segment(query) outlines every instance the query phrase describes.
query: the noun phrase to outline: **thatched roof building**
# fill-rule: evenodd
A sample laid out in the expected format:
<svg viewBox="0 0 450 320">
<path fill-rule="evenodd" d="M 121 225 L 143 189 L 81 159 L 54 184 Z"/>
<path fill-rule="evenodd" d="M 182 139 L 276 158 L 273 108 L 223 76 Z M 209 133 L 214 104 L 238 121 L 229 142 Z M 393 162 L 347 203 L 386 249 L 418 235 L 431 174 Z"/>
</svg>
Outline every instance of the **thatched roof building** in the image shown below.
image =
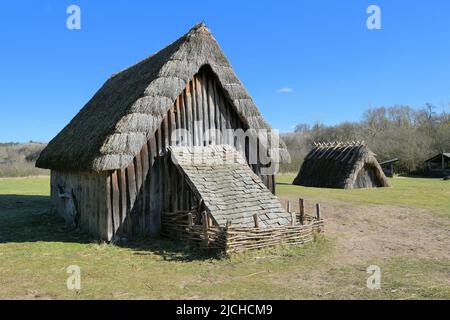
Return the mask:
<svg viewBox="0 0 450 320">
<path fill-rule="evenodd" d="M 362 142 L 354 142 L 348 143 L 334 142 L 332 143 L 315 143 L 313 148 L 307 155 L 293 184 L 298 185 L 314 187 L 353 189 L 358 188 L 389 187 L 389 183 L 373 152 Z"/>
<path fill-rule="evenodd" d="M 72 120 L 48 145 L 42 152 L 37 162 L 38 167 L 51 169 L 51 209 L 62 215 L 70 222 L 109 242 L 116 236 L 155 235 L 160 233 L 162 213 L 202 209 L 205 193 L 195 189 L 178 175 L 170 175 L 171 162 L 168 157 L 170 147 L 182 146 L 193 147 L 207 147 L 213 145 L 230 145 L 242 153 L 253 173 L 259 177 L 254 183 L 274 193 L 275 183 L 274 174 L 263 174 L 263 168 L 272 164 L 258 160 L 254 163 L 249 161 L 249 139 L 238 141 L 229 131 L 242 130 L 261 143 L 261 148 L 279 152 L 282 160 L 289 156 L 283 143 L 276 146 L 268 146 L 256 130 L 270 128 L 237 76 L 215 39 L 204 24 L 198 24 L 186 34 L 168 46 L 138 63 L 112 76 Z M 212 206 L 218 217 L 232 214 Z M 180 129 L 187 133 L 174 134 Z M 279 221 L 278 216 L 273 216 L 274 221 Z"/>
<path fill-rule="evenodd" d="M 427 160 L 425 162 L 427 165 L 428 173 L 433 177 L 444 177 L 450 175 L 450 153 L 443 152 L 439 154 L 438 154 Z"/>
<path fill-rule="evenodd" d="M 239 118 L 249 129 L 271 129 L 270 125 L 263 119 L 258 109 L 242 84 L 237 77 L 227 59 L 213 36 L 204 24 L 198 24 L 185 35 L 165 48 L 134 65 L 112 76 L 61 132 L 50 142 L 37 161 L 37 167 L 52 169 L 84 171 L 101 171 L 121 169 L 125 168 L 153 135 L 161 124 L 167 112 L 174 104 L 177 98 L 202 67 L 206 67 L 217 82 L 226 99 L 233 107 Z M 286 147 L 282 143 L 281 148 L 282 156 L 287 157 Z"/>
</svg>

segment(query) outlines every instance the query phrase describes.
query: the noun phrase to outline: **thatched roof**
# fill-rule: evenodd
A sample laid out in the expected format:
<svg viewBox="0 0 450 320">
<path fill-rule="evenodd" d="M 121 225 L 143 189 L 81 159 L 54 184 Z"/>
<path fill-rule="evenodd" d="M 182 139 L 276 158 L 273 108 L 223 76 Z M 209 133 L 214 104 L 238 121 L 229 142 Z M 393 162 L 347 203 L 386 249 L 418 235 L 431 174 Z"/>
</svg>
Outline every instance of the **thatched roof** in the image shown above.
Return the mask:
<svg viewBox="0 0 450 320">
<path fill-rule="evenodd" d="M 203 200 L 207 212 L 211 214 L 216 223 L 220 226 L 225 226 L 228 219 L 234 225 L 244 227 L 254 227 L 254 221 L 253 215 L 257 213 L 260 223 L 260 227 L 286 225 L 290 223 L 290 215 L 257 175 L 251 170 L 243 156 L 234 148 L 228 145 L 219 145 L 206 147 L 169 147 L 172 160 L 183 174 L 198 198 Z"/>
<path fill-rule="evenodd" d="M 37 167 L 61 170 L 88 171 L 101 171 L 125 168 L 160 125 L 166 113 L 173 105 L 177 97 L 202 66 L 208 65 L 219 81 L 228 100 L 234 107 L 245 124 L 252 129 L 270 129 L 269 125 L 265 122 L 251 98 L 235 74 L 217 42 L 204 24 L 198 24 L 182 37 L 157 53 L 111 77 L 73 119 L 48 145 L 41 154 L 37 162 Z M 287 156 L 287 152 L 282 141 L 280 145 L 282 158 Z"/>
<path fill-rule="evenodd" d="M 351 142 L 349 143 L 337 142 L 331 143 L 315 143 L 313 148 L 305 158 L 298 175 L 292 184 L 306 186 L 332 188 L 343 188 L 348 189 L 357 188 L 356 183 L 360 173 L 363 168 L 371 168 L 378 187 L 389 187 L 388 181 L 373 153 L 363 142 Z"/>
<path fill-rule="evenodd" d="M 436 155 L 431 158 L 426 160 L 425 162 L 429 162 L 442 161 L 442 158 L 446 159 L 450 159 L 450 153 L 440 153 Z"/>
</svg>

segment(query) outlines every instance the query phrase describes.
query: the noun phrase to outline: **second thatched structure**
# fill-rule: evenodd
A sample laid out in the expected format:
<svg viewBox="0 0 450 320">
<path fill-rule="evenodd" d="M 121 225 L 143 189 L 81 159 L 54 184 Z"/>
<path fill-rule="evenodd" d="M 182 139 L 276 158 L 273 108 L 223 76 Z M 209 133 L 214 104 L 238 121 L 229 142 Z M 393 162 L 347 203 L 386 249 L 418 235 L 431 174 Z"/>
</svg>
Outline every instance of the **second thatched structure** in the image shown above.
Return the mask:
<svg viewBox="0 0 450 320">
<path fill-rule="evenodd" d="M 389 183 L 373 152 L 362 142 L 354 142 L 348 143 L 336 142 L 330 143 L 315 143 L 313 148 L 305 158 L 298 174 L 293 183 L 295 185 L 314 187 L 352 189 L 364 188 L 389 187 Z"/>
</svg>

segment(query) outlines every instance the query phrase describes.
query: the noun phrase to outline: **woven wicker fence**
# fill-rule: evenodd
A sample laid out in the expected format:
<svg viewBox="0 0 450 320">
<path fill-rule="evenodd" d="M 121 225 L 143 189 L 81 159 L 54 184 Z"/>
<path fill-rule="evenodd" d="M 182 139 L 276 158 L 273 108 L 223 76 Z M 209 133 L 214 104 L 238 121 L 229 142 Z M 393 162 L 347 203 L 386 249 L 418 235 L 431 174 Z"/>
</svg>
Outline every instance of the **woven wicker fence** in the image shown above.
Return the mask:
<svg viewBox="0 0 450 320">
<path fill-rule="evenodd" d="M 228 254 L 235 252 L 241 252 L 246 250 L 262 248 L 279 245 L 300 245 L 314 240 L 315 235 L 324 231 L 324 221 L 320 217 L 320 206 L 316 205 L 317 210 L 316 216 L 308 215 L 303 212 L 297 213 L 291 213 L 292 220 L 290 225 L 273 227 L 259 228 L 257 218 L 255 215 L 255 227 L 245 227 L 233 226 L 230 222 L 224 227 L 214 226 L 211 219 L 205 211 L 200 215 L 195 211 L 187 211 L 165 212 L 162 216 L 162 236 L 172 239 L 181 241 L 207 249 L 213 249 L 222 251 Z M 302 205 L 299 211 L 303 211 Z"/>
</svg>

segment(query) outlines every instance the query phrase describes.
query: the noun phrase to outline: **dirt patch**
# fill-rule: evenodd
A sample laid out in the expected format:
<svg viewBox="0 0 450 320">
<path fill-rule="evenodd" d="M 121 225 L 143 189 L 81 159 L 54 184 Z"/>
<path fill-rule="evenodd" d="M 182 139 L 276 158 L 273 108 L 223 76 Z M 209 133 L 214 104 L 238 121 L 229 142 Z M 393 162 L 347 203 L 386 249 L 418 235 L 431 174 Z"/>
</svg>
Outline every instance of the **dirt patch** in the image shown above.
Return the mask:
<svg viewBox="0 0 450 320">
<path fill-rule="evenodd" d="M 333 257 L 336 263 L 347 265 L 355 265 L 366 262 L 372 259 L 383 259 L 397 256 L 430 259 L 450 259 L 450 219 L 437 215 L 433 210 L 381 205 L 363 205 L 328 199 L 312 198 L 306 200 L 306 210 L 310 213 L 314 212 L 314 203 L 321 202 L 322 216 L 326 221 L 325 228 L 327 235 L 336 239 L 336 249 Z M 297 199 L 290 198 L 295 210 L 298 210 Z M 282 200 L 287 201 L 287 197 L 281 197 Z"/>
</svg>

